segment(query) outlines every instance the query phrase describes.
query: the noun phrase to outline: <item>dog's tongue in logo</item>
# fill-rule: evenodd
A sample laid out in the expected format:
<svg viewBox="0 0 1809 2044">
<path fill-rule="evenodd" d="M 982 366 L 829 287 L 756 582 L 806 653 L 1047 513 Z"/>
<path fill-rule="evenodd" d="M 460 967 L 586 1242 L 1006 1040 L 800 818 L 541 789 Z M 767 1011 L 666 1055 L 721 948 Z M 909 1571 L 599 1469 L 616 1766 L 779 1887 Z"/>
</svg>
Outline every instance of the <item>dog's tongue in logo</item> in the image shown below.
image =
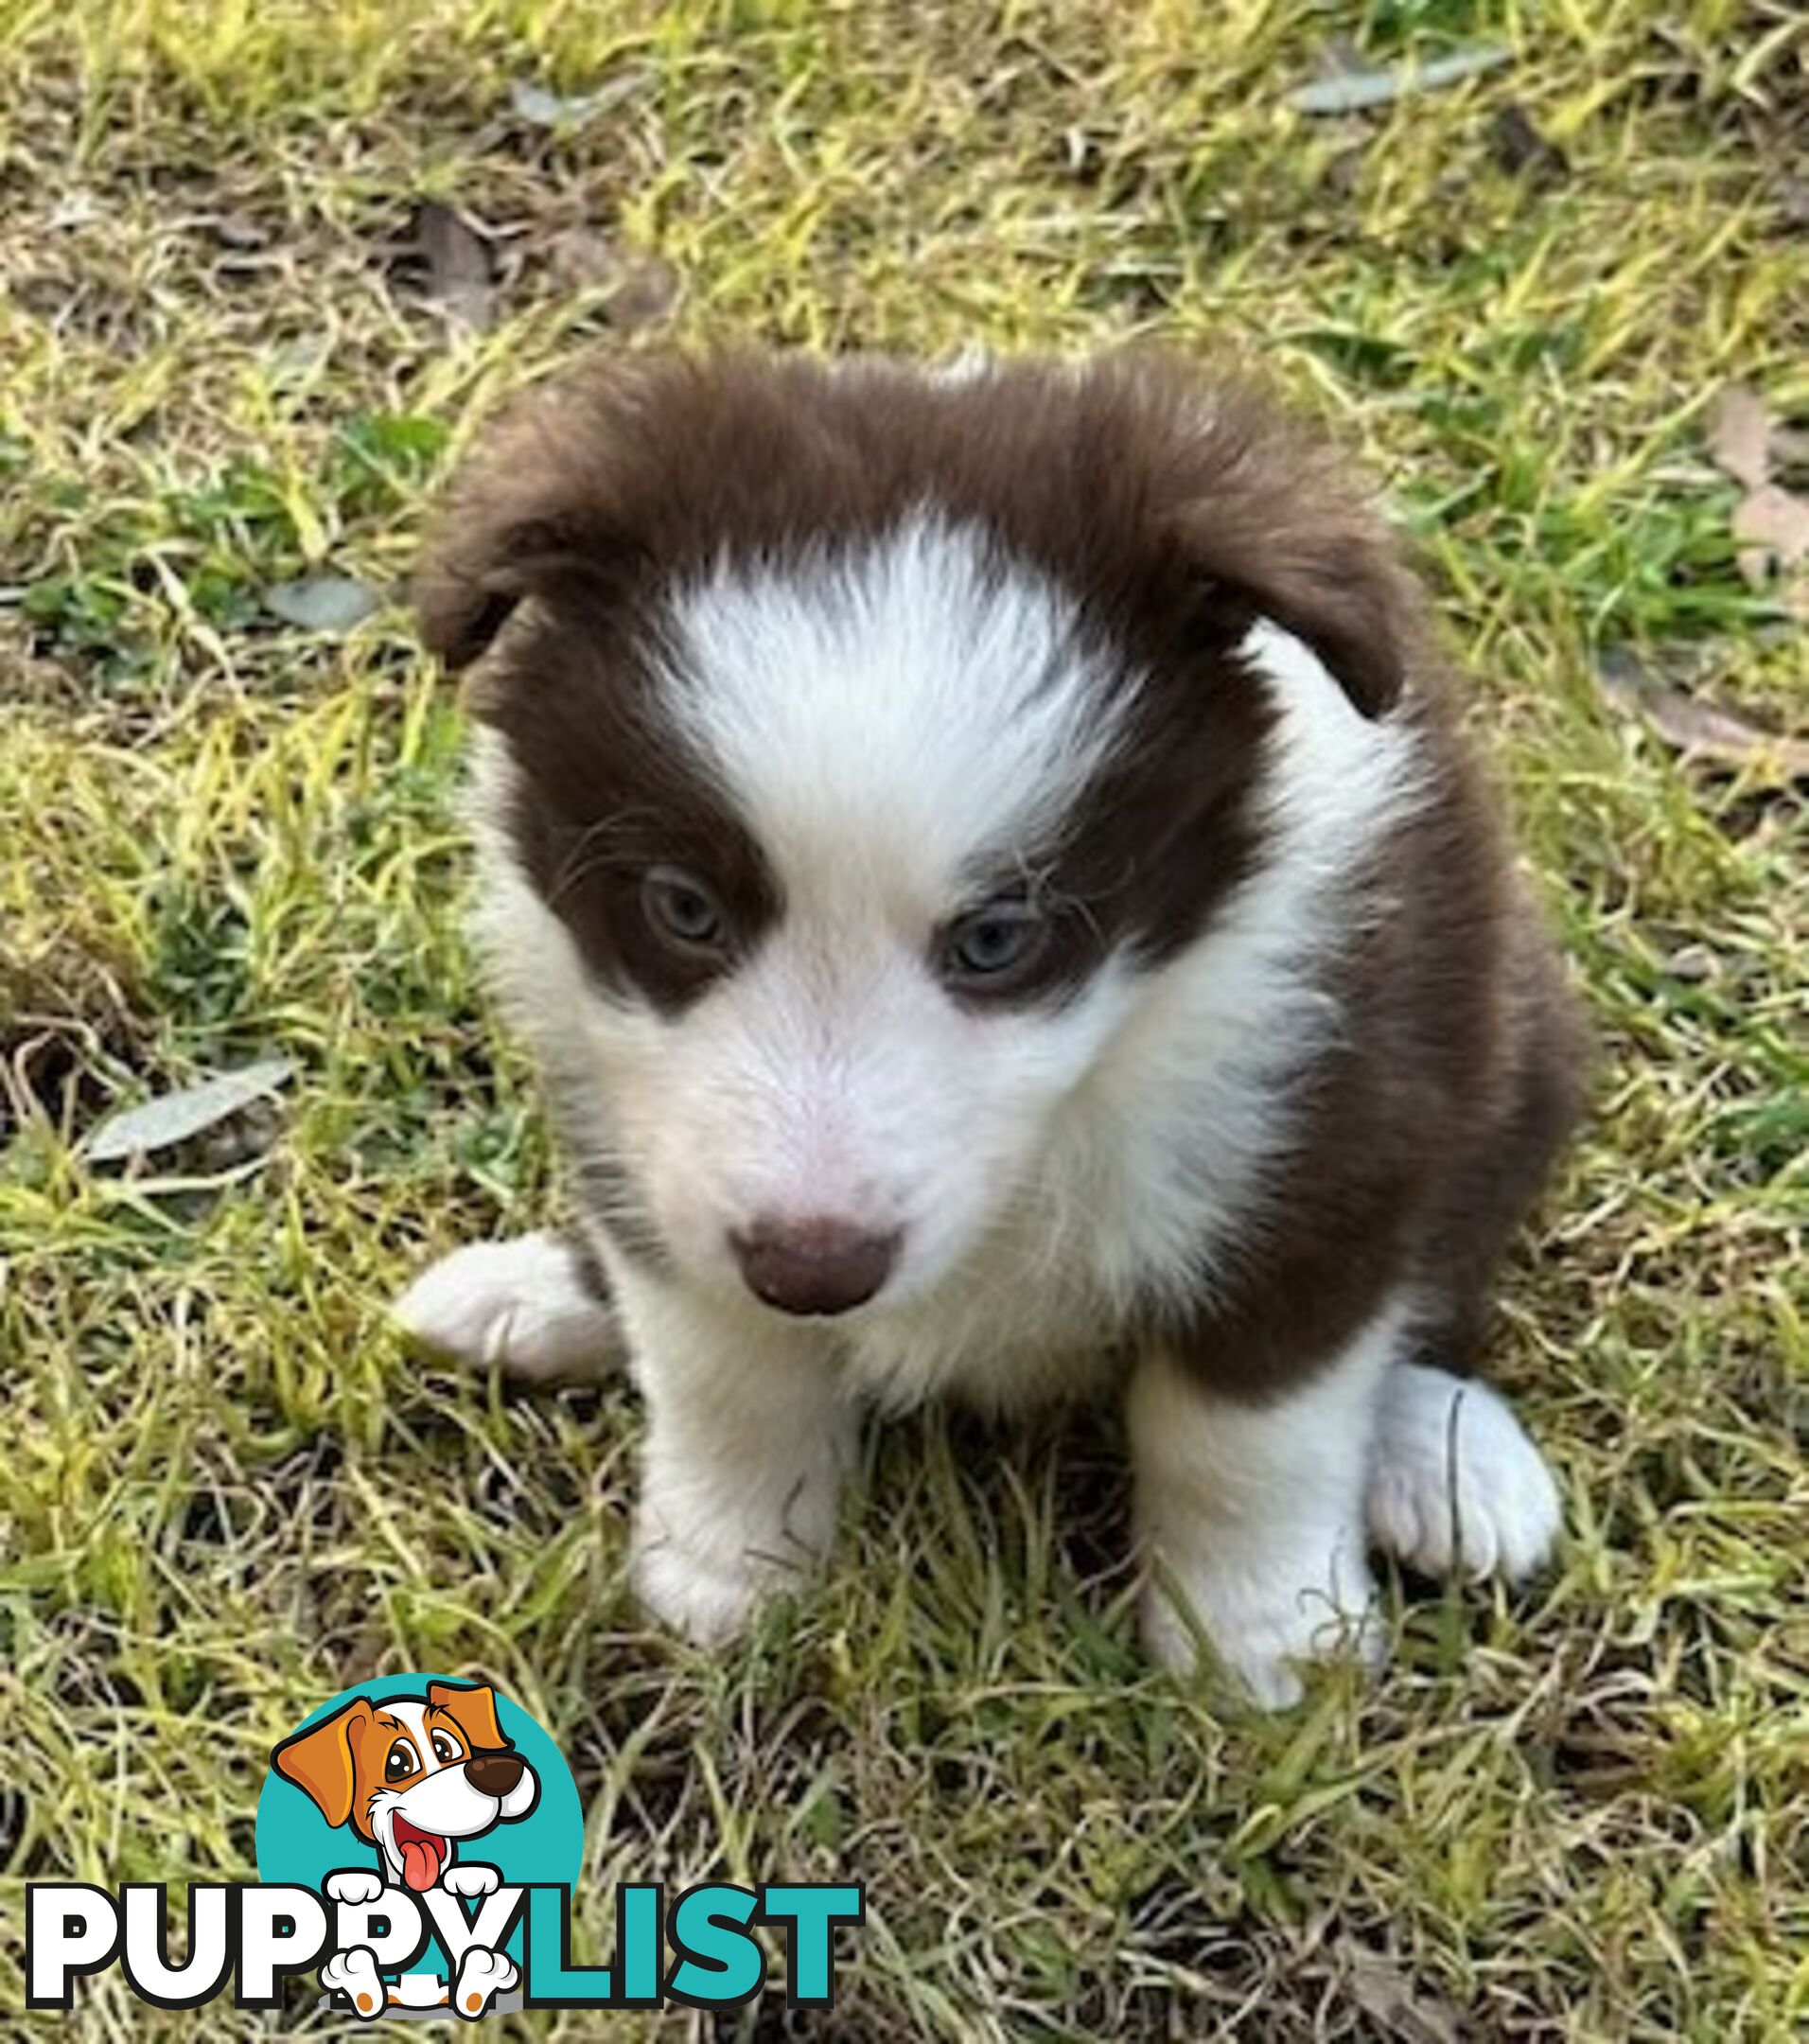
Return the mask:
<svg viewBox="0 0 1809 2044">
<path fill-rule="evenodd" d="M 398 1814 L 394 1824 L 395 1843 L 401 1858 L 404 1882 L 412 1891 L 424 1892 L 433 1886 L 448 1856 L 448 1840 L 419 1828 Z"/>
</svg>

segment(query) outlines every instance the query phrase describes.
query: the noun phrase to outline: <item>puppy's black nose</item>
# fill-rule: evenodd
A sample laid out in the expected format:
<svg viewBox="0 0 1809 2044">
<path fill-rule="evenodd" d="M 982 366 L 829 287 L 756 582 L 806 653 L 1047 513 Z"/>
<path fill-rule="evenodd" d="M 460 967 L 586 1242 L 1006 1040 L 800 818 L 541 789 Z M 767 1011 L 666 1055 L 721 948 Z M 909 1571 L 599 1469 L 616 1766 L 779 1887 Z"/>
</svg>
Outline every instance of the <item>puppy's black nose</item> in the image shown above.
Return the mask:
<svg viewBox="0 0 1809 2044">
<path fill-rule="evenodd" d="M 464 1771 L 468 1783 L 482 1794 L 501 1799 L 516 1788 L 524 1771 L 524 1762 L 518 1754 L 511 1753 L 489 1753 L 472 1756 L 465 1761 Z"/>
<path fill-rule="evenodd" d="M 841 1314 L 871 1298 L 881 1288 L 896 1260 L 901 1233 L 877 1234 L 833 1217 L 813 1217 L 799 1220 L 759 1219 L 745 1232 L 731 1231 L 729 1239 L 748 1288 L 765 1303 L 798 1316 Z"/>
</svg>

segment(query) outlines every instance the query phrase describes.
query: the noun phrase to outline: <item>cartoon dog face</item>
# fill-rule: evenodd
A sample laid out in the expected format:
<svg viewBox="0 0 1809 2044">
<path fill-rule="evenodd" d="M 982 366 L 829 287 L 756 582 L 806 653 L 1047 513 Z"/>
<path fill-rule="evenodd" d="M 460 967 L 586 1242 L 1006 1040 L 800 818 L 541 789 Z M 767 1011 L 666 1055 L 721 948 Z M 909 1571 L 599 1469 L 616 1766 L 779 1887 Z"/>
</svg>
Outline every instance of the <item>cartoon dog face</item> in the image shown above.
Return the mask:
<svg viewBox="0 0 1809 2044">
<path fill-rule="evenodd" d="M 538 1801 L 538 1779 L 501 1730 L 492 1688 L 431 1683 L 423 1698 L 355 1699 L 329 1718 L 284 1740 L 271 1755 L 275 1771 L 304 1790 L 334 1827 L 345 1825 L 377 1848 L 385 1880 L 420 1893 L 435 1885 L 453 1859 L 457 1841 L 484 1835 L 498 1824 L 524 1818 Z"/>
</svg>

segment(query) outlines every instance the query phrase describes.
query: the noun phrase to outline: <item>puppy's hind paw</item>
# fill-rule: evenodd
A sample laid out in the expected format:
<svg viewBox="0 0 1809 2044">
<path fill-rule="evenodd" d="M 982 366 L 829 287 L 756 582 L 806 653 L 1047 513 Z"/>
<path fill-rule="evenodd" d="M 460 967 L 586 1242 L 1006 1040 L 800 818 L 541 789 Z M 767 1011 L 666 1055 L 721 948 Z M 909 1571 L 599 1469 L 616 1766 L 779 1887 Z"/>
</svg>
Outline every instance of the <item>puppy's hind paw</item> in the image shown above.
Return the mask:
<svg viewBox="0 0 1809 2044">
<path fill-rule="evenodd" d="M 456 2015 L 470 2021 L 483 2014 L 496 1996 L 513 1987 L 518 1978 L 518 1968 L 506 1955 L 475 1946 L 468 1949 L 461 1963 L 451 1999 Z"/>
<path fill-rule="evenodd" d="M 476 1244 L 457 1250 L 429 1268 L 397 1300 L 392 1315 L 406 1334 L 424 1348 L 474 1368 L 497 1367 L 523 1379 L 549 1383 L 603 1376 L 621 1359 L 623 1346 L 614 1312 L 593 1288 L 574 1249 L 555 1235 L 542 1230 L 502 1242 Z"/>
<path fill-rule="evenodd" d="M 1545 1461 L 1504 1399 L 1487 1385 L 1421 1365 L 1400 1364 L 1390 1370 L 1383 1392 L 1367 1495 L 1367 1518 L 1375 1543 L 1418 1574 L 1440 1577 L 1459 1571 L 1471 1579 L 1496 1574 L 1512 1582 L 1532 1575 L 1549 1559 L 1561 1527 L 1560 1496 Z"/>
<path fill-rule="evenodd" d="M 320 1969 L 318 1979 L 324 1991 L 344 1993 L 354 2011 L 362 2020 L 372 2020 L 384 2012 L 387 2002 L 386 1989 L 378 1974 L 374 1954 L 370 1947 L 357 1947 L 349 1951 L 333 1955 Z"/>
<path fill-rule="evenodd" d="M 748 1627 L 766 1591 L 773 1586 L 773 1572 L 746 1558 L 720 1558 L 643 1527 L 637 1531 L 632 1552 L 632 1580 L 639 1603 L 652 1617 L 699 1648 L 729 1645 Z"/>
<path fill-rule="evenodd" d="M 1308 1664 L 1349 1655 L 1373 1673 L 1385 1658 L 1387 1637 L 1377 1617 L 1369 1574 L 1359 1560 L 1341 1556 L 1321 1570 L 1265 1573 L 1256 1569 L 1245 1578 L 1197 1568 L 1188 1577 L 1158 1578 L 1146 1585 L 1140 1609 L 1141 1634 L 1150 1658 L 1186 1681 L 1197 1672 L 1201 1648 L 1264 1710 L 1287 1709 L 1303 1699 Z M 1177 1592 L 1190 1609 L 1184 1615 Z"/>
</svg>

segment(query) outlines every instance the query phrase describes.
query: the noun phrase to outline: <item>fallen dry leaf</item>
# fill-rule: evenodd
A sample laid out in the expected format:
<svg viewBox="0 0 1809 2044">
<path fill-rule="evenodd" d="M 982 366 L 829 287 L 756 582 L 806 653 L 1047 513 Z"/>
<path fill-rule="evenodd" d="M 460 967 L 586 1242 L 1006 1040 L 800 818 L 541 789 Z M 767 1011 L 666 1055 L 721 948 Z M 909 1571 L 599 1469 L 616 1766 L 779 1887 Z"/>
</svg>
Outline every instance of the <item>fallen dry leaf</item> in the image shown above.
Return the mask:
<svg viewBox="0 0 1809 2044">
<path fill-rule="evenodd" d="M 1313 115 L 1344 115 L 1383 105 L 1416 93 L 1442 89 L 1510 62 L 1510 51 L 1495 45 L 1479 45 L 1420 62 L 1411 60 L 1384 69 L 1352 71 L 1342 68 L 1288 93 L 1286 102 L 1292 110 Z"/>
<path fill-rule="evenodd" d="M 527 79 L 511 80 L 510 102 L 513 113 L 528 126 L 553 129 L 577 126 L 631 97 L 642 82 L 638 75 L 629 73 L 591 91 L 574 95 L 562 95 Z"/>
<path fill-rule="evenodd" d="M 381 592 L 351 577 L 328 573 L 273 585 L 264 590 L 263 605 L 268 611 L 283 621 L 306 630 L 328 633 L 345 632 L 381 608 L 384 600 Z"/>
<path fill-rule="evenodd" d="M 293 1075 L 288 1060 L 276 1057 L 186 1086 L 106 1118 L 89 1138 L 85 1151 L 90 1163 L 114 1162 L 174 1147 L 192 1138 L 271 1096 Z"/>
<path fill-rule="evenodd" d="M 461 213 L 439 201 L 427 201 L 418 208 L 416 236 L 428 268 L 429 295 L 441 302 L 457 321 L 479 331 L 490 325 L 494 266 L 488 239 Z"/>
<path fill-rule="evenodd" d="M 1768 481 L 1771 423 L 1764 402 L 1751 389 L 1735 384 L 1721 390 L 1711 411 L 1708 426 L 1708 449 L 1718 467 L 1750 490 L 1758 490 Z"/>
<path fill-rule="evenodd" d="M 1598 679 L 1605 696 L 1620 710 L 1639 716 L 1681 755 L 1756 771 L 1761 778 L 1779 784 L 1809 778 L 1809 741 L 1770 731 L 1731 711 L 1657 679 L 1625 653 L 1605 655 L 1598 667 Z"/>
<path fill-rule="evenodd" d="M 1422 1993 L 1400 1968 L 1379 1955 L 1358 1951 L 1346 1959 L 1345 1980 L 1353 2001 L 1387 2036 L 1405 2044 L 1458 2044 L 1462 2034 L 1458 2011 L 1442 1999 Z"/>
<path fill-rule="evenodd" d="M 658 324 L 670 315 L 679 296 L 683 278 L 676 266 L 660 257 L 637 254 L 591 229 L 574 228 L 557 235 L 548 246 L 548 261 L 554 276 L 568 288 L 598 291 L 604 297 L 604 311 L 611 326 L 623 332 L 634 332 Z"/>
<path fill-rule="evenodd" d="M 1809 576 L 1800 573 L 1809 557 L 1809 502 L 1771 479 L 1775 463 L 1788 467 L 1800 458 L 1799 434 L 1775 426 L 1761 396 L 1742 385 L 1730 385 L 1719 394 L 1710 414 L 1707 435 L 1710 454 L 1721 469 L 1743 486 L 1747 493 L 1734 511 L 1731 523 L 1740 572 L 1750 587 L 1764 590 L 1776 576 L 1782 581 L 1783 605 L 1797 617 L 1809 617 Z"/>
<path fill-rule="evenodd" d="M 1743 542 L 1737 556 L 1742 573 L 1752 587 L 1764 588 L 1774 573 L 1790 580 L 1809 558 L 1809 502 L 1780 485 L 1767 483 L 1751 489 L 1733 513 L 1732 529 L 1736 540 Z"/>
<path fill-rule="evenodd" d="M 591 94 L 563 96 L 530 80 L 518 79 L 510 83 L 510 98 L 512 109 L 519 118 L 534 126 L 552 127 L 579 124 L 595 109 L 598 96 Z"/>
</svg>

